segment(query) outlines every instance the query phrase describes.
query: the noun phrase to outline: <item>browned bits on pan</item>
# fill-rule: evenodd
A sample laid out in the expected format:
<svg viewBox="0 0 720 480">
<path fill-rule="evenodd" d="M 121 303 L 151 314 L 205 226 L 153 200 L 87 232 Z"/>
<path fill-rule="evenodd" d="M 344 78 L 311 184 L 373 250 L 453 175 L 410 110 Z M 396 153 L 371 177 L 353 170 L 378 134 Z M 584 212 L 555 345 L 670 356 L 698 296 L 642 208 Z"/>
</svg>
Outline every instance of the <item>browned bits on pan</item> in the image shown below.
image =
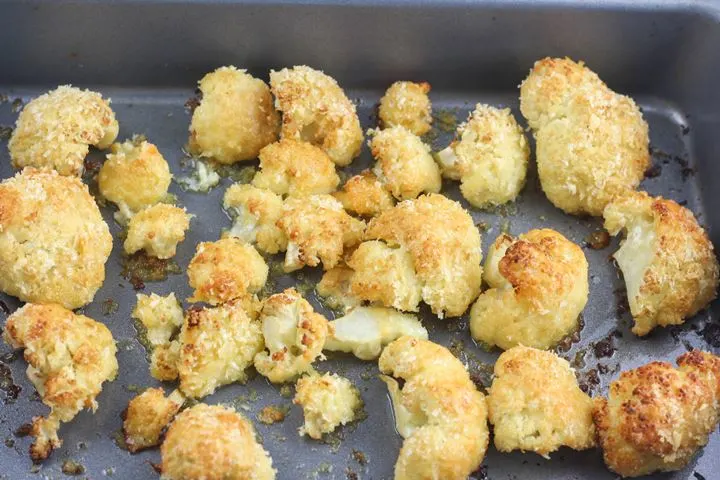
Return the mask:
<svg viewBox="0 0 720 480">
<path fill-rule="evenodd" d="M 608 232 L 604 230 L 600 230 L 592 232 L 586 237 L 585 242 L 587 246 L 594 250 L 600 250 L 605 248 L 609 245 L 610 241 L 610 236 Z"/>
</svg>

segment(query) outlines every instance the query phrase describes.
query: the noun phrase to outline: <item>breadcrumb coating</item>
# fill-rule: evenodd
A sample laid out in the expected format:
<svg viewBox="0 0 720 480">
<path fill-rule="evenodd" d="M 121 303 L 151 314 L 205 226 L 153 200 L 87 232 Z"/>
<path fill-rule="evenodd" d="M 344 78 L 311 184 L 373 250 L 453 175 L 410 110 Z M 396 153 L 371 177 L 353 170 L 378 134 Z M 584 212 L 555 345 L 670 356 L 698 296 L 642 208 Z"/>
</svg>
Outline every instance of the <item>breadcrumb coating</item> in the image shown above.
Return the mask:
<svg viewBox="0 0 720 480">
<path fill-rule="evenodd" d="M 190 226 L 190 221 L 193 215 L 187 213 L 185 209 L 166 204 L 156 204 L 142 210 L 131 218 L 128 224 L 127 235 L 123 245 L 125 253 L 132 254 L 140 250 L 144 250 L 150 255 L 162 259 L 168 259 L 174 257 L 176 253 L 177 245 L 185 239 L 185 234 Z"/>
<path fill-rule="evenodd" d="M 691 461 L 700 448 L 706 445 L 710 434 L 717 429 L 720 421 L 720 358 L 709 353 L 694 350 L 684 354 L 677 359 L 678 369 L 665 362 L 654 362 L 623 373 L 610 385 L 608 399 L 596 398 L 593 415 L 605 462 L 610 469 L 624 477 L 635 477 L 660 471 L 664 472 L 682 469 Z"/>
<path fill-rule="evenodd" d="M 578 317 L 586 305 L 589 291 L 588 276 L 588 264 L 582 249 L 559 233 L 550 229 L 536 229 L 514 238 L 506 234 L 501 234 L 492 245 L 485 264 L 485 281 L 491 287 L 479 296 L 470 313 L 470 327 L 473 338 L 486 344 L 506 349 L 519 345 L 523 345 L 541 349 L 548 349 L 578 328 Z"/>
<path fill-rule="evenodd" d="M 494 368 L 494 378 L 487 397 L 489 421 L 493 426 L 495 448 L 502 452 L 509 452 L 513 450 L 532 451 L 549 459 L 549 454 L 564 446 L 577 450 L 584 450 L 595 446 L 595 432 L 592 415 L 593 403 L 590 397 L 579 388 L 575 375 L 568 362 L 551 352 L 522 346 L 518 346 L 505 351 L 498 359 Z"/>
<path fill-rule="evenodd" d="M 456 140 L 448 147 L 437 154 L 444 176 L 461 181 L 460 189 L 464 198 L 475 207 L 482 208 L 503 204 L 517 198 L 525 183 L 529 154 L 529 145 L 521 128 L 516 121 L 509 108 L 501 109 L 478 103 L 466 122 L 459 126 Z"/>
<path fill-rule="evenodd" d="M 253 362 L 257 371 L 274 383 L 282 383 L 293 379 L 303 373 L 311 371 L 313 362 L 318 358 L 323 359 L 322 350 L 329 332 L 328 321 L 324 316 L 314 311 L 312 306 L 294 289 L 290 288 L 281 293 L 275 294 L 265 300 L 260 317 L 266 350 L 256 354 Z"/>
<path fill-rule="evenodd" d="M 180 380 L 180 389 L 187 397 L 200 398 L 212 394 L 218 387 L 235 382 L 245 382 L 247 378 L 246 369 L 252 365 L 254 356 L 263 349 L 263 335 L 260 321 L 249 316 L 243 307 L 241 300 L 235 300 L 216 307 L 196 308 L 188 310 L 178 339 L 180 344 L 179 362 L 177 367 Z"/>
<path fill-rule="evenodd" d="M 321 149 L 309 143 L 288 138 L 284 138 L 263 148 L 259 153 L 260 168 L 253 180 L 253 184 L 257 187 L 267 189 L 279 195 L 294 197 L 305 197 L 317 194 L 328 194 L 336 190 L 340 180 L 335 170 L 335 165 L 328 155 Z"/>
<path fill-rule="evenodd" d="M 151 345 L 155 347 L 169 342 L 172 335 L 182 326 L 184 317 L 182 308 L 174 293 L 163 296 L 152 293 L 150 295 L 140 294 L 136 294 L 136 304 L 131 314 L 133 318 L 139 320 L 147 330 L 146 336 Z"/>
<path fill-rule="evenodd" d="M 307 266 L 318 266 L 321 262 L 326 270 L 333 268 L 341 260 L 344 250 L 358 244 L 361 240 L 365 226 L 364 222 L 352 217 L 345 212 L 341 203 L 329 195 L 316 195 L 306 198 L 290 198 L 285 201 L 281 218 L 277 221 L 277 225 L 284 233 L 288 240 L 284 266 L 286 273 Z"/>
<path fill-rule="evenodd" d="M 270 72 L 270 84 L 276 99 L 275 107 L 282 112 L 282 120 L 281 137 L 305 141 L 322 148 L 339 167 L 349 165 L 360 152 L 363 136 L 355 106 L 347 97 L 335 80 L 321 71 L 305 66 L 292 67 Z"/>
<path fill-rule="evenodd" d="M 369 145 L 372 155 L 378 161 L 372 171 L 389 190 L 396 199 L 401 200 L 413 199 L 424 193 L 436 193 L 440 192 L 442 182 L 439 168 L 430 153 L 430 148 L 417 136 L 404 127 L 398 126 L 380 130 L 371 130 L 367 133 L 372 136 Z"/>
<path fill-rule="evenodd" d="M 462 363 L 444 347 L 428 341 L 405 336 L 389 344 L 380 355 L 379 364 L 380 372 L 405 380 L 401 389 L 394 378 L 383 376 L 391 396 L 398 431 L 405 439 L 395 466 L 394 478 L 398 480 L 423 479 L 464 480 L 479 467 L 487 449 L 489 437 L 486 402 L 484 396 L 475 387 Z"/>
<path fill-rule="evenodd" d="M 96 398 L 101 391 L 103 382 L 113 380 L 117 373 L 116 347 L 111 332 L 102 324 L 88 317 L 76 314 L 58 304 L 43 305 L 27 303 L 8 317 L 3 333 L 3 340 L 14 348 L 24 349 L 24 357 L 28 364 L 27 375 L 43 401 L 51 410 L 47 417 L 33 417 L 31 435 L 36 438 L 30 448 L 31 459 L 41 461 L 47 458 L 53 450 L 60 447 L 62 443 L 57 434 L 61 422 L 68 423 L 85 407 L 94 412 L 97 408 Z"/>
<path fill-rule="evenodd" d="M 20 113 L 8 145 L 12 163 L 15 168 L 33 167 L 57 170 L 61 175 L 80 176 L 83 171 L 84 160 L 88 153 L 90 144 L 101 149 L 108 148 L 117 137 L 119 126 L 108 100 L 103 99 L 99 93 L 64 85 L 31 100 Z"/>
<path fill-rule="evenodd" d="M 418 281 L 422 286 L 422 298 L 436 315 L 453 317 L 462 315 L 479 293 L 481 284 L 481 247 L 480 234 L 471 217 L 458 203 L 438 194 L 428 194 L 415 199 L 402 202 L 370 221 L 365 234 L 365 240 L 382 240 L 390 247 L 402 247 L 410 254 Z"/>
<path fill-rule="evenodd" d="M 280 127 L 280 117 L 273 105 L 273 100 L 268 84 L 233 66 L 223 66 L 204 76 L 198 83 L 202 96 L 200 103 L 194 111 L 189 129 L 190 133 L 189 146 L 191 152 L 202 157 L 211 158 L 223 164 L 230 164 L 256 158 L 262 148 L 277 140 Z"/>
<path fill-rule="evenodd" d="M 300 378 L 296 384 L 296 394 L 292 402 L 302 407 L 304 419 L 304 424 L 299 430 L 300 435 L 307 435 L 314 439 L 321 439 L 323 434 L 331 432 L 341 425 L 352 422 L 356 417 L 357 412 L 363 407 L 363 402 L 357 388 L 346 378 L 333 374 L 327 373 L 323 375 L 307 375 Z"/>
<path fill-rule="evenodd" d="M 223 206 L 234 217 L 233 226 L 226 234 L 235 237 L 245 242 L 254 245 L 261 251 L 272 254 L 287 250 L 287 239 L 284 233 L 276 224 L 282 215 L 283 201 L 281 197 L 271 191 L 247 184 L 234 184 L 227 189 L 224 196 Z"/>
<path fill-rule="evenodd" d="M 431 129 L 432 116 L 431 103 L 428 95 L 432 86 L 426 82 L 397 81 L 389 87 L 380 101 L 378 109 L 378 115 L 380 123 L 383 128 L 402 126 L 418 136 L 422 136 Z"/>
<path fill-rule="evenodd" d="M 320 281 L 315 288 L 316 293 L 323 298 L 324 303 L 332 309 L 344 311 L 359 305 L 362 301 L 351 293 L 351 280 L 353 276 L 353 270 L 344 265 L 338 266 L 326 271 Z"/>
<path fill-rule="evenodd" d="M 159 445 L 162 432 L 170 423 L 180 409 L 185 399 L 179 391 L 175 391 L 167 398 L 162 388 L 149 388 L 129 401 L 123 425 L 123 432 L 128 450 L 133 453 Z"/>
<path fill-rule="evenodd" d="M 187 271 L 190 286 L 195 289 L 193 295 L 188 301 L 195 302 L 200 301 L 215 305 L 250 294 L 258 292 L 265 284 L 267 280 L 269 269 L 263 258 L 252 245 L 247 244 L 235 237 L 227 237 L 214 242 L 201 242 L 197 247 L 196 254 L 189 263 Z"/>
<path fill-rule="evenodd" d="M 160 381 L 174 381 L 179 377 L 178 366 L 180 359 L 180 343 L 176 339 L 167 343 L 160 344 L 153 348 L 151 356 L 150 371 L 152 377 Z"/>
<path fill-rule="evenodd" d="M 520 109 L 535 134 L 538 171 L 543 191 L 554 205 L 569 214 L 601 216 L 604 208 L 615 196 L 636 188 L 650 165 L 648 126 L 635 102 L 629 97 L 615 93 L 581 62 L 577 63 L 567 58 L 546 58 L 537 62 L 521 86 Z"/>
<path fill-rule="evenodd" d="M 62 176 L 54 171 L 43 171 L 32 168 L 26 168 L 15 176 L 0 183 L 0 290 L 27 302 L 40 303 L 58 303 L 70 309 L 78 308 L 90 302 L 105 279 L 105 264 L 112 248 L 112 237 L 93 198 L 79 178 Z"/>
<path fill-rule="evenodd" d="M 340 191 L 333 193 L 333 196 L 342 203 L 344 208 L 349 212 L 365 217 L 373 217 L 385 210 L 392 208 L 394 201 L 392 196 L 383 183 L 379 181 L 376 175 L 369 170 L 365 170 L 358 175 L 353 176 L 347 180 Z"/>
<path fill-rule="evenodd" d="M 632 332 L 643 337 L 657 326 L 664 326 L 681 324 L 707 306 L 717 296 L 718 278 L 718 263 L 712 243 L 691 212 L 673 201 L 658 197 L 653 198 L 644 192 L 635 192 L 616 199 L 604 210 L 605 227 L 612 236 L 624 231 L 625 239 L 614 257 L 623 273 L 631 312 L 635 322 Z"/>
<path fill-rule="evenodd" d="M 185 410 L 177 416 L 169 428 L 161 448 L 161 478 L 169 480 L 218 480 L 222 479 L 243 480 L 274 480 L 276 473 L 272 466 L 272 459 L 257 440 L 255 430 L 249 420 L 230 408 L 206 405 L 201 403 Z"/>
</svg>

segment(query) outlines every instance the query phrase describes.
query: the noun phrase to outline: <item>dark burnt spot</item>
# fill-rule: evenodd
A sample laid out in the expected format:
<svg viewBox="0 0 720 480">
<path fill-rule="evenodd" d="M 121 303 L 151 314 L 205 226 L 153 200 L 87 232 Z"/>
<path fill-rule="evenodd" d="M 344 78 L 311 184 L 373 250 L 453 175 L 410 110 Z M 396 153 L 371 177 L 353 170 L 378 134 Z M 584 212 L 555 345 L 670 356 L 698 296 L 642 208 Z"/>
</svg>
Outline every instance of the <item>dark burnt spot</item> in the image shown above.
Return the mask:
<svg viewBox="0 0 720 480">
<path fill-rule="evenodd" d="M 662 165 L 658 163 L 654 163 L 646 170 L 645 175 L 646 178 L 655 178 L 661 175 L 662 171 Z"/>
<path fill-rule="evenodd" d="M 15 384 L 10 368 L 5 363 L 0 363 L 0 390 L 5 393 L 4 403 L 9 404 L 14 403 L 17 399 L 22 389 L 20 386 Z"/>
<path fill-rule="evenodd" d="M 585 245 L 590 248 L 596 250 L 600 250 L 606 248 L 610 243 L 610 236 L 608 232 L 604 230 L 600 230 L 592 232 L 585 238 Z"/>
<path fill-rule="evenodd" d="M 192 114 L 195 110 L 200 104 L 203 97 L 202 92 L 198 89 L 196 89 L 194 96 L 191 97 L 185 102 L 184 106 L 188 112 Z"/>
<path fill-rule="evenodd" d="M 102 161 L 98 158 L 94 157 L 91 155 L 84 158 L 84 170 L 86 178 L 91 178 L 95 176 L 99 171 L 102 165 Z"/>
<path fill-rule="evenodd" d="M 21 438 L 29 436 L 32 430 L 32 426 L 30 423 L 26 423 L 22 425 L 14 432 L 15 437 Z"/>
<path fill-rule="evenodd" d="M 9 140 L 12 135 L 13 131 L 13 127 L 8 125 L 0 125 L 0 141 L 4 141 Z"/>
<path fill-rule="evenodd" d="M 690 127 L 687 125 L 682 125 L 681 128 L 681 134 L 684 136 L 688 135 L 690 132 Z"/>
<path fill-rule="evenodd" d="M 5 315 L 10 315 L 11 313 L 11 311 L 7 304 L 4 301 L 0 300 L 0 311 Z"/>
<path fill-rule="evenodd" d="M 584 326 L 584 319 L 581 313 L 578 319 L 578 326 L 575 331 L 568 335 L 563 339 L 559 342 L 555 348 L 555 352 L 559 354 L 568 352 L 572 346 L 574 344 L 580 341 L 580 333 Z"/>
<path fill-rule="evenodd" d="M 578 380 L 580 388 L 582 391 L 590 395 L 600 383 L 600 380 L 597 369 L 591 369 L 586 372 L 580 374 Z"/>
<path fill-rule="evenodd" d="M 704 340 L 711 346 L 715 348 L 720 348 L 720 324 L 716 323 L 707 322 L 701 332 L 701 334 Z"/>
<path fill-rule="evenodd" d="M 177 263 L 172 259 L 159 259 L 146 254 L 143 250 L 132 255 L 125 256 L 122 261 L 122 268 L 121 275 L 125 278 L 132 284 L 134 289 L 139 290 L 145 288 L 145 282 L 152 281 L 161 281 L 167 279 L 169 274 L 180 274 L 181 270 Z"/>
<path fill-rule="evenodd" d="M 613 356 L 616 350 L 612 336 L 608 336 L 594 344 L 593 348 L 596 358 L 608 358 Z"/>
<path fill-rule="evenodd" d="M 598 373 L 603 375 L 608 373 L 610 370 L 608 366 L 603 364 L 598 364 L 597 367 Z"/>
<path fill-rule="evenodd" d="M 470 478 L 474 480 L 489 480 L 488 473 L 487 474 L 488 469 L 487 465 L 481 465 L 478 469 L 470 475 Z"/>
</svg>

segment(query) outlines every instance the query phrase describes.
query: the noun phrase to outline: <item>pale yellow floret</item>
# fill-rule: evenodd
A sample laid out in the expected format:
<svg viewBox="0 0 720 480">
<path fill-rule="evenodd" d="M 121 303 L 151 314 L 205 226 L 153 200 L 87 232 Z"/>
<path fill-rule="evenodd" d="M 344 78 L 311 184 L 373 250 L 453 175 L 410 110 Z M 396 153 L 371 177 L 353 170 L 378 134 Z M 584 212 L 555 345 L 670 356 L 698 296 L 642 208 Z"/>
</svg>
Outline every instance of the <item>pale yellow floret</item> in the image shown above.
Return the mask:
<svg viewBox="0 0 720 480">
<path fill-rule="evenodd" d="M 414 134 L 420 136 L 428 132 L 431 128 L 432 116 L 431 102 L 428 96 L 432 86 L 426 82 L 417 83 L 406 81 L 397 81 L 389 87 L 380 101 L 378 112 L 379 119 L 382 127 L 386 128 L 396 126 L 401 126 L 406 128 Z"/>
<path fill-rule="evenodd" d="M 144 449 L 154 447 L 160 444 L 162 432 L 167 427 L 183 405 L 185 399 L 179 391 L 174 391 L 170 396 L 166 397 L 162 388 L 149 388 L 130 400 L 125 415 L 123 430 L 125 441 L 129 451 L 134 453 Z"/>
<path fill-rule="evenodd" d="M 150 295 L 140 294 L 136 295 L 137 300 L 136 305 L 131 314 L 133 318 L 139 320 L 147 330 L 147 338 L 152 346 L 157 346 L 169 342 L 171 337 L 183 325 L 183 310 L 174 293 L 164 296 L 160 296 L 152 292 Z"/>
<path fill-rule="evenodd" d="M 284 233 L 276 224 L 282 215 L 283 201 L 281 197 L 271 191 L 246 184 L 234 184 L 229 187 L 224 196 L 223 205 L 233 218 L 233 227 L 226 233 L 249 244 L 253 244 L 261 251 L 273 254 L 287 249 L 287 239 Z"/>
<path fill-rule="evenodd" d="M 347 379 L 336 374 L 327 373 L 323 375 L 306 375 L 299 379 L 296 385 L 296 393 L 293 402 L 303 408 L 304 424 L 299 430 L 301 435 L 307 435 L 314 439 L 321 439 L 323 434 L 332 432 L 339 426 L 352 422 L 356 417 L 357 413 L 363 406 L 363 402 L 357 388 Z"/>
<path fill-rule="evenodd" d="M 365 170 L 358 175 L 353 176 L 347 180 L 340 191 L 333 193 L 333 196 L 341 202 L 346 211 L 365 217 L 372 217 L 377 215 L 381 212 L 390 208 L 394 205 L 393 197 L 384 184 L 378 180 L 377 176 L 369 170 Z"/>
<path fill-rule="evenodd" d="M 177 245 L 185 239 L 185 233 L 189 228 L 192 215 L 187 213 L 185 209 L 166 204 L 156 204 L 142 210 L 130 219 L 126 238 L 123 245 L 125 253 L 132 254 L 140 250 L 144 250 L 150 255 L 162 259 L 166 259 L 174 257 L 176 253 Z"/>
</svg>

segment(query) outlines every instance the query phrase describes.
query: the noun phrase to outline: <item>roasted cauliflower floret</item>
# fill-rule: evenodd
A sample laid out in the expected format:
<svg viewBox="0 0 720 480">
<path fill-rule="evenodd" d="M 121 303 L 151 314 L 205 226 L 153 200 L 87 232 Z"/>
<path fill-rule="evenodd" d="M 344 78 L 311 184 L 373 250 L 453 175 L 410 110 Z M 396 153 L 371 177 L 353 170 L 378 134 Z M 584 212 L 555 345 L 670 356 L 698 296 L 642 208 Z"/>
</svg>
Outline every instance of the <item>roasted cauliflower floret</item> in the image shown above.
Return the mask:
<svg viewBox="0 0 720 480">
<path fill-rule="evenodd" d="M 223 205 L 233 218 L 233 227 L 226 233 L 230 236 L 236 237 L 245 242 L 254 245 L 263 252 L 274 254 L 287 249 L 287 239 L 282 230 L 275 225 L 282 215 L 283 201 L 281 197 L 271 191 L 246 184 L 234 184 L 225 191 Z"/>
<path fill-rule="evenodd" d="M 328 335 L 328 320 L 323 316 L 315 312 L 310 304 L 294 289 L 290 288 L 281 293 L 270 296 L 265 302 L 260 317 L 266 350 L 255 355 L 254 364 L 257 371 L 274 383 L 282 383 L 293 379 L 303 373 L 311 371 L 313 362 L 322 355 L 322 350 Z"/>
<path fill-rule="evenodd" d="M 329 195 L 315 195 L 307 198 L 291 198 L 285 201 L 282 215 L 277 224 L 288 239 L 284 268 L 288 272 L 307 266 L 318 266 L 321 262 L 326 270 L 334 267 L 340 260 L 345 249 L 358 244 L 361 240 L 365 225 L 363 221 L 353 218 L 344 211 L 342 204 Z"/>
<path fill-rule="evenodd" d="M 505 203 L 514 200 L 519 194 L 525 183 L 529 154 L 529 146 L 521 128 L 508 108 L 500 109 L 485 104 L 478 104 L 467 121 L 458 128 L 457 139 L 448 147 L 437 155 L 445 177 L 462 181 L 460 188 L 464 198 L 475 207 L 482 208 Z"/>
<path fill-rule="evenodd" d="M 390 208 L 394 205 L 393 197 L 382 182 L 369 170 L 365 170 L 358 175 L 353 176 L 347 180 L 340 191 L 333 193 L 333 196 L 341 202 L 346 211 L 365 217 L 372 217 L 377 215 L 381 212 Z"/>
<path fill-rule="evenodd" d="M 276 99 L 275 107 L 282 112 L 282 122 L 281 137 L 285 138 L 305 141 L 322 148 L 338 166 L 347 166 L 360 153 L 363 137 L 355 106 L 347 97 L 335 80 L 322 72 L 306 66 L 297 66 L 270 72 L 270 84 Z"/>
<path fill-rule="evenodd" d="M 321 149 L 307 142 L 285 138 L 263 148 L 259 155 L 260 169 L 253 179 L 253 185 L 260 188 L 267 189 L 279 195 L 294 197 L 305 197 L 317 194 L 327 194 L 335 191 L 340 181 L 335 169 L 335 165 L 328 155 Z"/>
<path fill-rule="evenodd" d="M 379 357 L 383 347 L 402 336 L 410 336 L 424 340 L 428 339 L 428 332 L 414 315 L 402 313 L 391 308 L 377 307 L 358 307 L 353 309 L 345 315 L 329 323 L 330 333 L 324 345 L 324 350 L 348 352 L 363 360 L 373 360 Z"/>
<path fill-rule="evenodd" d="M 244 382 L 247 378 L 246 369 L 251 366 L 255 355 L 263 349 L 263 334 L 260 321 L 251 318 L 242 307 L 242 301 L 235 300 L 216 307 L 196 309 L 190 309 L 187 313 L 178 339 L 180 346 L 179 362 L 177 366 L 180 380 L 180 390 L 189 397 L 199 398 L 212 394 L 218 387 L 235 382 Z"/>
<path fill-rule="evenodd" d="M 644 192 L 636 192 L 617 198 L 607 206 L 604 212 L 605 226 L 612 236 L 624 231 L 625 239 L 614 257 L 624 276 L 630 309 L 635 322 L 632 332 L 643 337 L 655 327 L 680 324 L 706 306 L 716 297 L 718 284 L 718 262 L 710 239 L 689 210 L 672 201 L 660 197 L 652 198 Z"/>
<path fill-rule="evenodd" d="M 172 341 L 155 346 L 152 351 L 150 363 L 150 372 L 152 377 L 161 381 L 174 381 L 179 377 L 178 366 L 180 359 L 180 352 L 181 346 L 178 340 L 172 340 Z"/>
<path fill-rule="evenodd" d="M 537 62 L 520 88 L 520 109 L 535 135 L 538 172 L 543 191 L 554 205 L 570 214 L 600 216 L 607 204 L 617 195 L 636 188 L 650 164 L 648 126 L 636 104 L 631 98 L 615 93 L 581 62 L 577 63 L 569 59 L 546 58 Z"/>
<path fill-rule="evenodd" d="M 157 204 L 146 208 L 135 215 L 129 220 L 127 235 L 123 245 L 125 253 L 132 254 L 140 250 L 144 250 L 150 255 L 162 259 L 166 259 L 174 257 L 176 253 L 177 245 L 185 239 L 185 233 L 189 228 L 192 215 L 187 213 L 185 209 L 166 204 Z"/>
<path fill-rule="evenodd" d="M 485 264 L 485 281 L 491 288 L 482 293 L 471 309 L 470 326 L 473 338 L 488 345 L 508 349 L 519 344 L 541 349 L 549 349 L 578 327 L 578 318 L 588 300 L 588 264 L 581 248 L 554 230 L 548 229 L 530 230 L 516 239 L 506 234 L 499 235 L 491 248 Z"/>
<path fill-rule="evenodd" d="M 592 416 L 593 403 L 589 396 L 580 390 L 576 377 L 568 362 L 551 352 L 520 346 L 505 351 L 498 359 L 495 365 L 493 382 L 487 398 L 489 421 L 493 426 L 495 447 L 503 453 L 514 450 L 531 451 L 547 457 L 563 445 L 577 450 L 595 447 L 595 432 Z"/>
<path fill-rule="evenodd" d="M 351 281 L 353 274 L 353 270 L 345 266 L 338 266 L 326 271 L 320 281 L 316 286 L 315 290 L 318 295 L 323 298 L 324 303 L 331 309 L 344 311 L 357 306 L 361 303 L 360 299 L 353 295 L 351 291 Z"/>
<path fill-rule="evenodd" d="M 112 153 L 108 154 L 106 160 L 100 169 L 97 179 L 100 193 L 107 199 L 118 205 L 121 211 L 126 207 L 131 213 L 135 213 L 162 200 L 167 194 L 172 177 L 168 164 L 156 147 L 156 146 L 138 137 L 123 142 L 112 144 Z"/>
<path fill-rule="evenodd" d="M 422 142 L 420 138 L 402 126 L 397 126 L 383 130 L 367 132 L 373 136 L 369 142 L 372 155 L 378 161 L 372 171 L 389 190 L 396 199 L 401 200 L 413 199 L 423 193 L 438 193 L 441 188 L 441 177 L 439 168 L 430 153 L 430 148 Z"/>
<path fill-rule="evenodd" d="M 405 201 L 382 213 L 369 223 L 365 236 L 366 240 L 382 240 L 391 248 L 400 247 L 410 254 L 417 279 L 421 286 L 421 296 L 436 315 L 453 317 L 462 315 L 479 293 L 481 284 L 481 248 L 480 235 L 470 215 L 458 203 L 438 194 L 430 194 L 414 200 Z M 404 275 L 385 273 L 389 282 Z M 354 274 L 362 276 L 364 272 L 360 268 Z M 393 306 L 389 301 L 383 306 Z M 392 286 L 388 286 L 388 291 L 392 291 Z M 381 279 L 376 288 L 380 288 Z"/>
<path fill-rule="evenodd" d="M 140 321 L 147 330 L 147 339 L 153 347 L 167 343 L 173 335 L 182 326 L 184 317 L 182 308 L 173 292 L 168 295 L 163 297 L 153 293 L 149 295 L 141 294 L 136 295 L 137 302 L 131 314 L 132 317 Z"/>
<path fill-rule="evenodd" d="M 42 303 L 58 303 L 70 309 L 78 308 L 90 302 L 105 279 L 105 264 L 112 248 L 112 238 L 108 227 L 87 188 L 78 178 L 61 176 L 56 172 L 26 168 L 15 176 L 0 183 L 0 290 L 27 302 Z"/>
<path fill-rule="evenodd" d="M 397 81 L 389 87 L 380 101 L 378 112 L 379 120 L 383 128 L 402 126 L 420 137 L 430 130 L 432 119 L 431 103 L 428 95 L 432 86 L 426 82 L 417 83 L 406 81 Z"/>
<path fill-rule="evenodd" d="M 28 303 L 8 317 L 3 333 L 3 339 L 14 348 L 24 349 L 24 357 L 28 364 L 27 374 L 43 401 L 51 410 L 47 417 L 33 417 L 31 435 L 36 438 L 30 448 L 30 455 L 35 462 L 46 459 L 53 450 L 63 444 L 57 434 L 61 422 L 69 423 L 84 407 L 96 411 L 97 405 L 96 398 L 101 391 L 103 382 L 113 380 L 117 373 L 116 347 L 111 332 L 102 324 L 82 315 L 78 315 L 57 304 L 43 305 Z"/>
<path fill-rule="evenodd" d="M 191 260 L 187 270 L 190 286 L 195 289 L 193 296 L 190 300 L 194 302 L 201 301 L 214 305 L 258 292 L 266 283 L 269 271 L 268 267 L 263 258 L 253 247 L 234 237 L 229 237 L 213 242 L 203 242 L 198 245 L 195 256 Z"/>
<path fill-rule="evenodd" d="M 159 445 L 162 432 L 168 426 L 183 404 L 185 399 L 179 391 L 174 391 L 170 396 L 166 397 L 162 388 L 149 388 L 132 399 L 128 404 L 123 425 L 123 432 L 128 450 L 133 453 Z"/>
<path fill-rule="evenodd" d="M 464 480 L 479 467 L 487 448 L 489 435 L 487 423 L 487 411 L 485 398 L 475 387 L 462 363 L 444 347 L 425 340 L 404 336 L 389 344 L 383 351 L 379 359 L 380 372 L 405 380 L 402 390 L 394 378 L 383 376 L 392 400 L 397 430 L 405 439 L 395 466 L 395 480 L 434 478 L 448 480 Z"/>
<path fill-rule="evenodd" d="M 304 425 L 299 429 L 300 435 L 307 435 L 314 439 L 320 439 L 324 433 L 333 432 L 339 425 L 344 425 L 354 420 L 358 411 L 364 406 L 358 389 L 347 379 L 336 374 L 327 373 L 323 375 L 306 375 L 299 379 L 296 385 L 296 394 L 292 402 L 302 407 L 304 418 Z"/>
<path fill-rule="evenodd" d="M 633 370 L 624 372 L 610 385 L 608 399 L 596 398 L 593 415 L 605 461 L 609 468 L 623 477 L 635 477 L 659 471 L 670 471 L 682 469 L 690 462 L 699 449 L 707 444 L 709 435 L 717 430 L 720 419 L 720 357 L 695 350 L 678 357 L 678 369 L 665 362 L 653 362 Z"/>
<path fill-rule="evenodd" d="M 109 100 L 104 100 L 99 93 L 78 89 L 65 84 L 30 101 L 21 111 L 8 145 L 13 166 L 19 169 L 29 166 L 33 167 L 55 169 L 62 175 L 82 175 L 84 160 L 88 153 L 90 144 L 101 149 L 108 148 L 116 138 L 119 128 Z"/>
<path fill-rule="evenodd" d="M 191 152 L 196 155 L 213 159 L 225 165 L 256 158 L 263 147 L 277 140 L 280 126 L 280 116 L 273 106 L 272 95 L 266 83 L 233 66 L 224 66 L 206 75 L 198 82 L 202 96 L 199 106 L 194 110 L 190 127 L 189 147 Z"/>
<path fill-rule="evenodd" d="M 199 404 L 184 411 L 177 416 L 169 428 L 161 448 L 161 478 L 169 480 L 209 480 L 222 479 L 245 480 L 274 480 L 276 472 L 272 466 L 272 460 L 269 455 L 257 441 L 255 431 L 249 420 L 233 410 L 225 407 Z"/>
</svg>

